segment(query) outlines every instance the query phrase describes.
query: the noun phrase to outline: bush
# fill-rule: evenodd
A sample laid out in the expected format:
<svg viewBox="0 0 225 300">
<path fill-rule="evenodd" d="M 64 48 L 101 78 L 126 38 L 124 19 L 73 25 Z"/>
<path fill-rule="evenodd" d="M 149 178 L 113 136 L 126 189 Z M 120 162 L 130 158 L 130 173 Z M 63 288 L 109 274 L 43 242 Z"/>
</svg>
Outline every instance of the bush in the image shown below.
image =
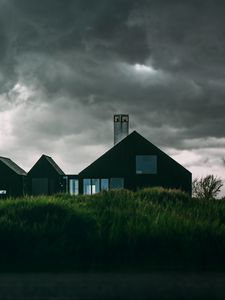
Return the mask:
<svg viewBox="0 0 225 300">
<path fill-rule="evenodd" d="M 151 188 L 146 188 L 139 190 L 136 194 L 139 198 L 143 200 L 159 202 L 164 203 L 182 201 L 182 202 L 186 202 L 190 200 L 190 198 L 188 194 L 180 190 L 172 189 L 167 189 L 160 187 L 155 187 Z"/>
<path fill-rule="evenodd" d="M 223 180 L 213 175 L 208 175 L 205 177 L 203 177 L 199 179 L 197 178 L 193 180 L 192 189 L 193 197 L 200 199 L 207 200 L 215 199 L 220 191 L 221 191 L 221 187 L 223 186 Z"/>
</svg>

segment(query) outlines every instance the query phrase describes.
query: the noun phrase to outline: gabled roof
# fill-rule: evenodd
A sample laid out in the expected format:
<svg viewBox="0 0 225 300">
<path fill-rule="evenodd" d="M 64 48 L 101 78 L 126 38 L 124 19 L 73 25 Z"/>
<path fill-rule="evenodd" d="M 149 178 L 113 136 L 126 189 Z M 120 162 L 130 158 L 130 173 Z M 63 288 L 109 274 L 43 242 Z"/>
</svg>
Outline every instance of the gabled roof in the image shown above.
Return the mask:
<svg viewBox="0 0 225 300">
<path fill-rule="evenodd" d="M 3 163 L 13 171 L 17 174 L 20 175 L 27 175 L 27 173 L 14 162 L 10 159 L 5 157 L 0 157 L 0 161 Z"/>
<path fill-rule="evenodd" d="M 191 174 L 191 172 L 184 167 L 168 155 L 149 141 L 136 131 L 134 131 L 131 133 L 123 139 L 118 143 L 112 147 L 96 160 L 80 172 L 79 175 L 82 175 L 83 171 L 84 172 L 91 167 L 94 167 L 99 161 L 112 153 L 114 153 L 122 150 L 123 146 L 124 145 L 128 143 L 131 147 L 132 146 L 141 142 L 143 143 L 143 142 L 149 145 L 151 145 L 151 148 L 156 150 L 159 154 L 160 153 L 165 156 L 169 159 L 173 161 L 177 166 L 179 166 Z"/>
<path fill-rule="evenodd" d="M 39 165 L 41 161 L 47 161 L 47 163 L 51 165 L 56 173 L 59 175 L 65 175 L 65 174 L 61 169 L 51 157 L 43 154 L 34 165 L 29 171 L 28 174 L 29 176 L 33 170 Z"/>
<path fill-rule="evenodd" d="M 53 167 L 59 175 L 65 175 L 65 174 L 61 169 L 51 157 L 46 155 L 42 155 L 41 159 L 43 156 Z"/>
<path fill-rule="evenodd" d="M 187 172 L 191 174 L 191 172 L 182 165 L 175 160 L 170 156 L 163 151 L 159 148 L 153 144 L 148 140 L 136 131 L 134 131 L 129 135 L 132 135 L 140 138 L 144 140 L 154 148 L 158 150 L 157 151 L 161 152 L 163 155 L 167 157 L 171 160 L 177 165 L 181 167 L 187 171 Z"/>
</svg>

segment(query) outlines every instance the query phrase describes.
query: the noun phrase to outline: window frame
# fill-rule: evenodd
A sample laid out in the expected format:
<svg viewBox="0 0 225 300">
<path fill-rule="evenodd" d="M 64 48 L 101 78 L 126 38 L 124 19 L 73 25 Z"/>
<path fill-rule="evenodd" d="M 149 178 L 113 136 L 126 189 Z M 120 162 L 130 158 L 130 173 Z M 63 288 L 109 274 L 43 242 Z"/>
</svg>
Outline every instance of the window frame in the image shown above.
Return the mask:
<svg viewBox="0 0 225 300">
<path fill-rule="evenodd" d="M 72 195 L 79 195 L 79 179 L 74 178 L 70 178 L 69 181 L 69 194 Z"/>
<path fill-rule="evenodd" d="M 135 159 L 136 159 L 135 169 L 136 175 L 156 175 L 158 172 L 158 158 L 156 154 L 154 154 L 148 155 L 145 154 L 141 155 L 136 155 Z M 141 170 L 140 166 L 137 165 L 144 164 L 144 160 L 144 159 L 141 162 L 140 158 L 144 158 L 147 159 L 148 158 L 154 158 L 154 160 L 147 162 L 149 165 L 148 167 L 152 168 L 152 170 L 147 170 L 147 165 L 145 170 L 145 168 L 144 168 Z M 146 161 L 145 163 L 146 165 Z"/>
<path fill-rule="evenodd" d="M 113 190 L 124 189 L 124 181 L 125 183 L 124 177 L 114 177 L 110 178 L 110 190 Z M 122 180 L 122 187 L 117 188 L 113 188 L 112 185 L 112 181 L 115 180 L 116 178 L 117 180 L 120 179 Z"/>
<path fill-rule="evenodd" d="M 100 191 L 106 190 L 104 191 L 109 191 L 110 187 L 110 182 L 109 178 L 100 178 Z M 102 180 L 107 181 L 107 188 L 104 188 L 103 190 L 102 185 L 103 187 L 102 181 L 104 181 Z"/>
</svg>

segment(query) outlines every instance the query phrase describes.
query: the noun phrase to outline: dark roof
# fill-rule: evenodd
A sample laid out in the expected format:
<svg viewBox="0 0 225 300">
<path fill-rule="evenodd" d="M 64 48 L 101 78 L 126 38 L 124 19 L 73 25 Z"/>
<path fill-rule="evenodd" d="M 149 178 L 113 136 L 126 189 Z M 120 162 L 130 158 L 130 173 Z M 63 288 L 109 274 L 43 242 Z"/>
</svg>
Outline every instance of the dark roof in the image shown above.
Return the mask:
<svg viewBox="0 0 225 300">
<path fill-rule="evenodd" d="M 175 160 L 170 156 L 163 151 L 159 148 L 153 144 L 148 140 L 136 131 L 134 131 L 129 135 L 131 135 L 142 138 L 144 140 L 150 144 L 156 149 L 171 160 L 176 164 L 183 168 L 184 169 L 189 173 L 192 174 L 191 172 L 182 165 Z"/>
<path fill-rule="evenodd" d="M 41 159 L 42 158 L 44 157 L 54 168 L 59 175 L 65 175 L 65 174 L 61 169 L 52 158 L 46 155 L 42 155 Z"/>
<path fill-rule="evenodd" d="M 17 174 L 20 175 L 27 175 L 27 173 L 14 162 L 10 159 L 5 157 L 0 157 L 0 161 L 3 162 L 3 163 Z"/>
<path fill-rule="evenodd" d="M 78 174 L 80 175 L 84 172 L 90 167 L 93 166 L 100 160 L 108 154 L 121 148 L 122 144 L 128 142 L 128 141 L 132 143 L 138 143 L 138 141 L 143 140 L 149 144 L 158 151 L 162 153 L 163 155 L 167 157 L 171 160 L 177 165 L 178 165 L 191 174 L 191 172 L 168 155 L 156 146 L 149 141 L 136 131 L 134 131 L 124 138 L 118 143 L 112 147 L 101 156 L 89 165 Z"/>
</svg>

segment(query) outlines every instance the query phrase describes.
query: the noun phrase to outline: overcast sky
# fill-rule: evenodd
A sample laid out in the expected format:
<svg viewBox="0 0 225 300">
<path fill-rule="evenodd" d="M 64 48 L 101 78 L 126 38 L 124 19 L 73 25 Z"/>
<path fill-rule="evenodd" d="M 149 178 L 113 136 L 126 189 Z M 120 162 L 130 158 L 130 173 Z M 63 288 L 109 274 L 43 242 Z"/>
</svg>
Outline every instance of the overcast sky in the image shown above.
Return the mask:
<svg viewBox="0 0 225 300">
<path fill-rule="evenodd" d="M 97 0 L 0 0 L 0 155 L 10 157 L 27 171 L 29 170 L 42 153 L 52 156 L 66 173 L 76 173 L 80 171 L 113 145 L 112 115 L 116 113 L 128 113 L 130 117 L 130 131 L 136 130 L 191 171 L 194 177 L 212 173 L 225 179 L 225 11 L 225 1 L 189 0 L 184 1 L 176 0 Z"/>
</svg>

